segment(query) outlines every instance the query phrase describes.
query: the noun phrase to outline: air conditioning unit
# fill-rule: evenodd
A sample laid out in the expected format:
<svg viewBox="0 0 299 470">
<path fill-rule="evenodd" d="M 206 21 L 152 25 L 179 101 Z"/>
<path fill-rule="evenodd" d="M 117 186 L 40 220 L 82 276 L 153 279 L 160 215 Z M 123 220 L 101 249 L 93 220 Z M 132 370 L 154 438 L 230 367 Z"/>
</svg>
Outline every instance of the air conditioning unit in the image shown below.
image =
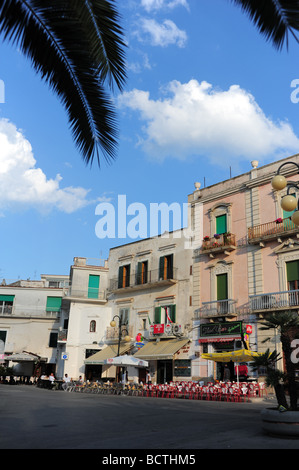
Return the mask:
<svg viewBox="0 0 299 470">
<path fill-rule="evenodd" d="M 168 335 L 168 336 L 172 334 L 172 324 L 166 324 L 165 326 L 165 330 L 164 330 L 166 335 Z"/>
<path fill-rule="evenodd" d="M 174 335 L 179 334 L 182 332 L 182 328 L 181 325 L 177 324 L 173 324 L 172 327 L 172 332 Z"/>
</svg>

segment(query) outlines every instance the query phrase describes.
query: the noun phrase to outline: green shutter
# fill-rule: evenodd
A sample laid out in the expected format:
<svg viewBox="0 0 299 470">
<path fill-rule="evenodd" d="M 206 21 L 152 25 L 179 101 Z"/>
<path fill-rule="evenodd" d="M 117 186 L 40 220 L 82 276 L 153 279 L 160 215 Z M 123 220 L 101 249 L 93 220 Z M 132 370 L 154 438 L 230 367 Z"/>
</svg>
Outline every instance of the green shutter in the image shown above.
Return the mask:
<svg viewBox="0 0 299 470">
<path fill-rule="evenodd" d="M 176 321 L 176 305 L 171 305 L 170 308 L 170 318 L 173 323 L 177 322 Z"/>
<path fill-rule="evenodd" d="M 159 280 L 162 279 L 164 279 L 164 267 L 165 261 L 164 256 L 162 257 L 160 257 L 159 262 Z"/>
<path fill-rule="evenodd" d="M 161 307 L 155 307 L 154 323 L 156 324 L 160 324 L 161 322 Z"/>
<path fill-rule="evenodd" d="M 123 266 L 121 266 L 119 267 L 118 280 L 118 288 L 122 288 L 123 286 Z"/>
<path fill-rule="evenodd" d="M 222 234 L 227 232 L 227 218 L 225 213 L 224 215 L 218 216 L 216 218 L 216 233 L 218 234 Z"/>
<path fill-rule="evenodd" d="M 99 289 L 100 277 L 99 275 L 89 275 L 88 294 L 88 298 L 98 298 Z"/>
<path fill-rule="evenodd" d="M 137 269 L 137 277 L 136 281 L 137 285 L 143 284 L 142 283 L 142 262 L 138 262 Z"/>
<path fill-rule="evenodd" d="M 299 280 L 299 261 L 292 261 L 286 263 L 287 267 L 287 280 L 288 282 L 293 281 L 295 281 Z"/>
<path fill-rule="evenodd" d="M 290 230 L 292 230 L 296 228 L 295 224 L 293 223 L 291 219 L 289 219 L 297 209 L 293 210 L 295 211 L 288 212 L 283 210 L 283 226 L 285 231 Z"/>
<path fill-rule="evenodd" d="M 0 301 L 8 302 L 12 302 L 14 301 L 14 297 L 16 296 L 12 295 L 0 295 Z"/>
<path fill-rule="evenodd" d="M 47 297 L 46 311 L 54 311 L 58 312 L 61 308 L 62 298 L 60 297 Z"/>
<path fill-rule="evenodd" d="M 225 300 L 228 298 L 227 279 L 227 275 L 226 273 L 224 274 L 217 275 L 217 300 Z"/>
</svg>

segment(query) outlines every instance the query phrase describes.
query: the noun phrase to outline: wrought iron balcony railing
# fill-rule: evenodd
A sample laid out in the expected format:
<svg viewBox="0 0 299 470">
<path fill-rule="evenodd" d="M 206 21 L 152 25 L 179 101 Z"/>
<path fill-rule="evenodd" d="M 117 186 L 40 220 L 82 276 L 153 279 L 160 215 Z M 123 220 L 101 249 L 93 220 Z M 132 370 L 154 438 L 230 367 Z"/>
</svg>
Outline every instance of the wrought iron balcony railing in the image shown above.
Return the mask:
<svg viewBox="0 0 299 470">
<path fill-rule="evenodd" d="M 255 295 L 249 297 L 249 306 L 251 311 L 260 311 L 264 310 L 268 311 L 275 310 L 280 310 L 299 307 L 299 290 L 292 290 L 288 291 L 284 291 L 264 294 Z"/>
<path fill-rule="evenodd" d="M 230 299 L 224 300 L 219 300 L 207 302 L 202 302 L 202 306 L 199 310 L 199 318 L 206 318 L 224 316 L 237 316 L 236 305 L 236 300 Z"/>
<path fill-rule="evenodd" d="M 294 224 L 290 218 L 286 218 L 284 219 L 278 219 L 275 221 L 250 227 L 248 229 L 248 239 L 249 243 L 258 243 L 263 240 L 271 240 L 276 239 L 280 237 L 287 236 L 293 233 L 299 233 L 299 228 Z"/>
<path fill-rule="evenodd" d="M 214 253 L 218 252 L 231 251 L 236 249 L 236 235 L 229 233 L 226 233 L 218 235 L 214 235 L 214 237 L 204 237 L 201 251 L 204 253 Z"/>
</svg>

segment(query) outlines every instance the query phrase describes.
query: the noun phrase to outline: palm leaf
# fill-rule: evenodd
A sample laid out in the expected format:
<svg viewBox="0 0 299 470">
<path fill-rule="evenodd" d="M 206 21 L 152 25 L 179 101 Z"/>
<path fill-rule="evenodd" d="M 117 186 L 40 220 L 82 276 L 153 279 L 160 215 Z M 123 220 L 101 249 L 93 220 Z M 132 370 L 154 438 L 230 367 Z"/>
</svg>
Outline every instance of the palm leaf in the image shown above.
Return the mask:
<svg viewBox="0 0 299 470">
<path fill-rule="evenodd" d="M 288 47 L 288 37 L 290 33 L 296 40 L 298 43 L 298 39 L 295 33 L 299 31 L 299 1 L 297 0 L 231 0 L 245 11 L 253 22 L 257 27 L 261 34 L 265 36 L 267 40 L 271 41 L 277 49 L 282 49 L 284 42 Z"/>
<path fill-rule="evenodd" d="M 125 81 L 125 74 L 120 27 L 116 24 L 117 16 L 110 0 L 95 0 L 81 1 L 79 6 L 79 0 L 7 0 L 0 5 L 0 32 L 4 39 L 17 45 L 24 54 L 29 57 L 36 71 L 41 77 L 59 97 L 68 114 L 70 125 L 75 142 L 82 154 L 85 161 L 92 163 L 95 155 L 100 165 L 100 150 L 108 162 L 115 158 L 116 152 L 118 131 L 114 106 L 104 86 L 104 80 L 108 75 L 110 84 L 114 80 L 120 89 Z M 99 11 L 103 11 L 103 27 L 102 29 Z M 96 16 L 91 13 L 92 8 L 98 12 Z M 102 36 L 102 42 L 99 37 L 99 31 Z"/>
</svg>

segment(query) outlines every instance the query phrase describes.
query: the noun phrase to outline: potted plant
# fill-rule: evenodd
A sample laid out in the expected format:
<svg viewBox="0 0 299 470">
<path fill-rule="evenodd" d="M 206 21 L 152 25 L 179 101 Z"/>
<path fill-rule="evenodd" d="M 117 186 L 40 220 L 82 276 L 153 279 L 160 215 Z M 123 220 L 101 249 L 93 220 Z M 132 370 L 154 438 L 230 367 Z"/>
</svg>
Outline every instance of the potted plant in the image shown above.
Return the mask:
<svg viewBox="0 0 299 470">
<path fill-rule="evenodd" d="M 274 221 L 278 224 L 283 222 L 283 219 L 281 218 L 278 218 Z"/>
<path fill-rule="evenodd" d="M 210 239 L 210 237 L 208 236 L 204 236 L 203 241 L 209 241 Z"/>
<path fill-rule="evenodd" d="M 220 235 L 218 234 L 214 234 L 214 238 L 216 239 L 220 239 Z"/>
<path fill-rule="evenodd" d="M 277 403 L 276 408 L 264 409 L 261 414 L 263 429 L 268 433 L 273 434 L 299 436 L 299 410 L 297 406 L 297 386 L 295 378 L 295 362 L 294 351 L 292 346 L 293 340 L 298 337 L 299 329 L 299 318 L 297 312 L 291 311 L 270 313 L 262 323 L 261 330 L 267 330 L 274 329 L 279 331 L 285 364 L 285 373 L 275 368 L 276 363 L 281 359 L 279 354 L 276 351 L 270 352 L 269 349 L 262 355 L 254 359 L 252 365 L 255 370 L 263 366 L 266 372 L 266 385 L 274 387 Z"/>
</svg>

